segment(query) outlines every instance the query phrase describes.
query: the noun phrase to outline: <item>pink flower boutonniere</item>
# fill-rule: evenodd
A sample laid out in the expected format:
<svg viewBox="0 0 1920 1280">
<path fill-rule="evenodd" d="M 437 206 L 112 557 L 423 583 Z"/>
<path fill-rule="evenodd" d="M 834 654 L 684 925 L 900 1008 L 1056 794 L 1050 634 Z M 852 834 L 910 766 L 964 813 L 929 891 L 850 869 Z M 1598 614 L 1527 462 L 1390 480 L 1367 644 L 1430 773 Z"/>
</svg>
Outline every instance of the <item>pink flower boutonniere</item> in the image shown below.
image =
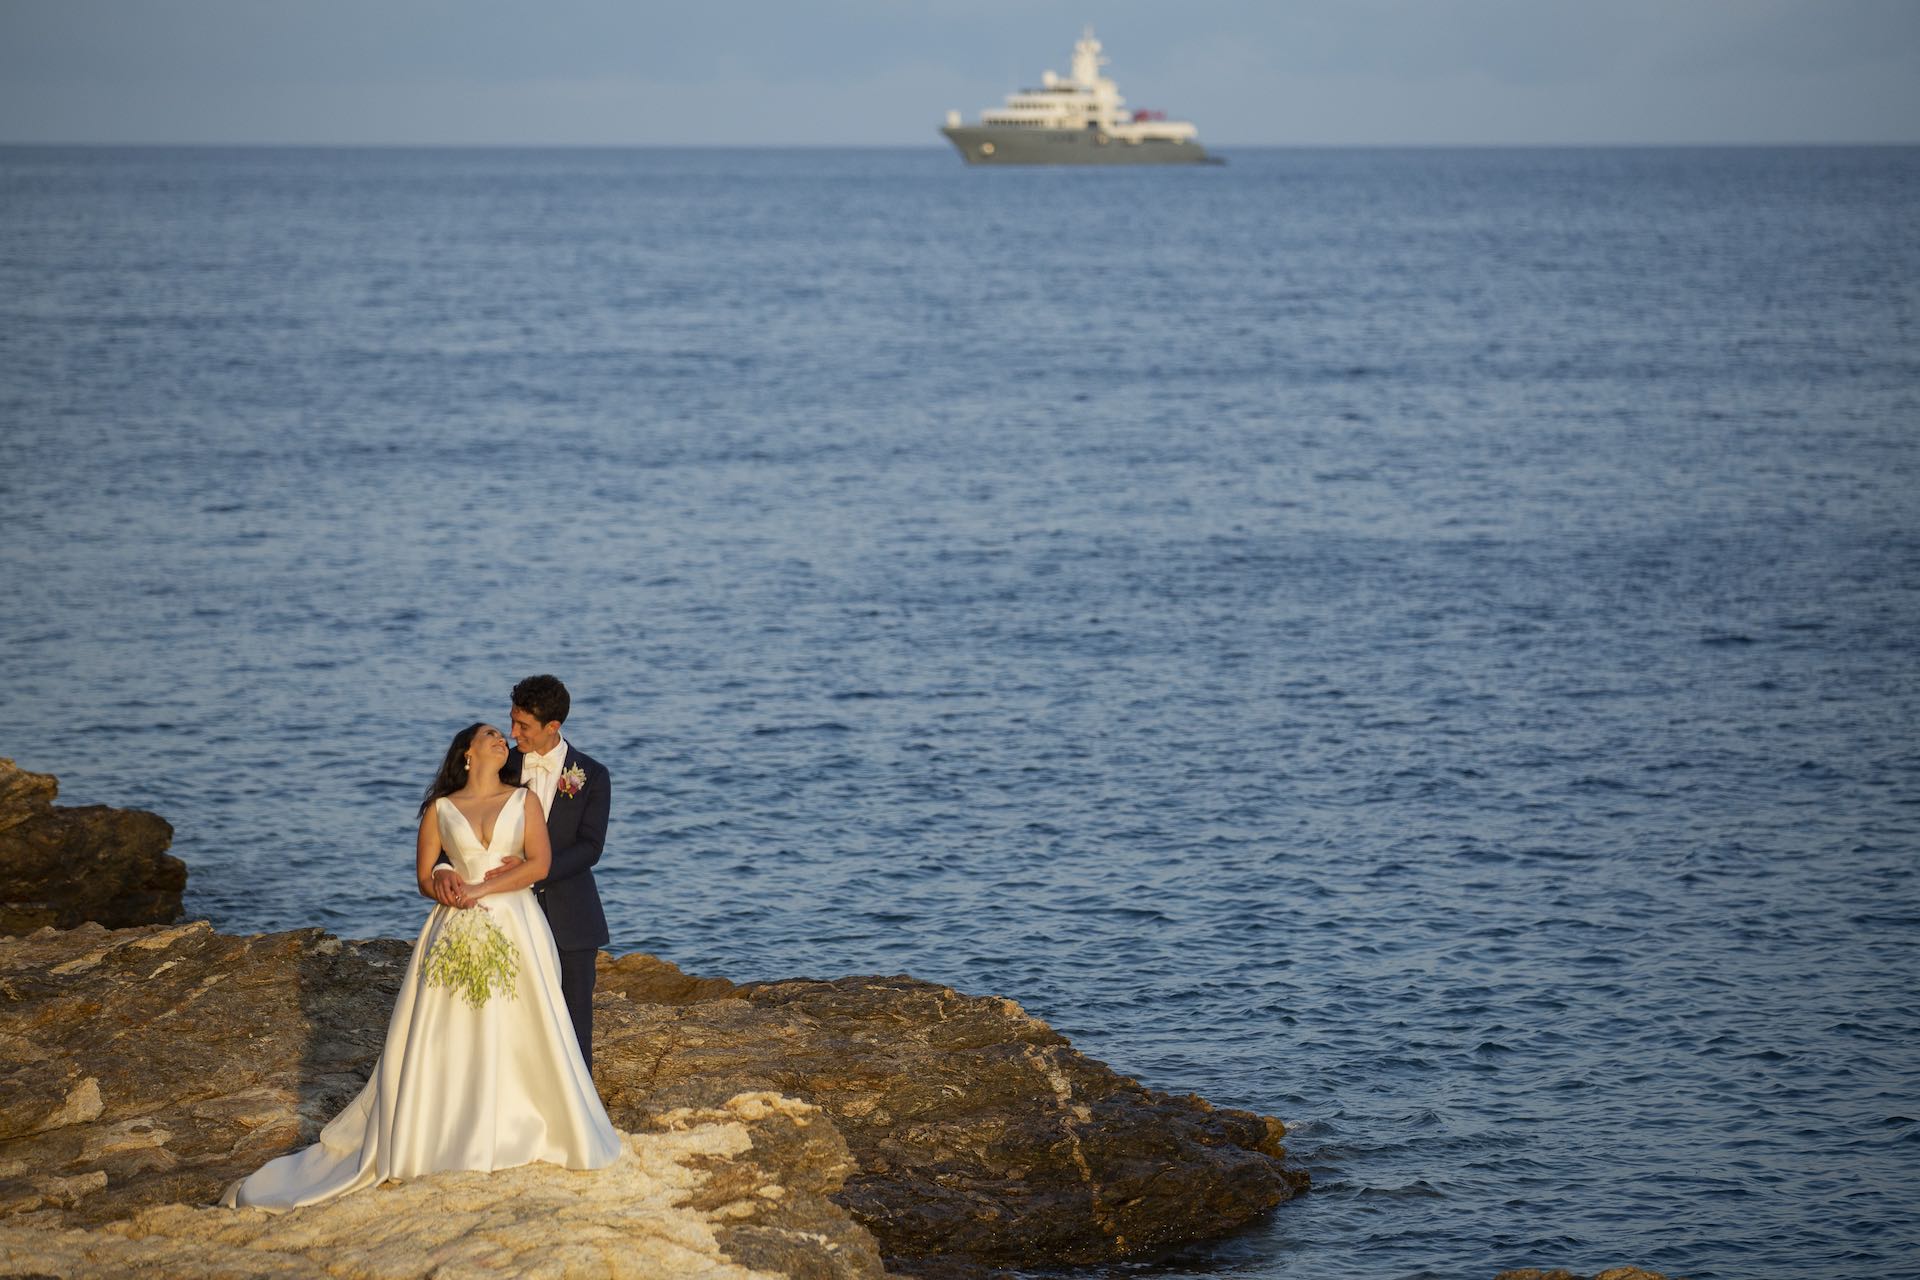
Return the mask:
<svg viewBox="0 0 1920 1280">
<path fill-rule="evenodd" d="M 577 763 L 561 772 L 556 784 L 558 791 L 570 798 L 577 796 L 587 780 L 584 771 Z"/>
</svg>

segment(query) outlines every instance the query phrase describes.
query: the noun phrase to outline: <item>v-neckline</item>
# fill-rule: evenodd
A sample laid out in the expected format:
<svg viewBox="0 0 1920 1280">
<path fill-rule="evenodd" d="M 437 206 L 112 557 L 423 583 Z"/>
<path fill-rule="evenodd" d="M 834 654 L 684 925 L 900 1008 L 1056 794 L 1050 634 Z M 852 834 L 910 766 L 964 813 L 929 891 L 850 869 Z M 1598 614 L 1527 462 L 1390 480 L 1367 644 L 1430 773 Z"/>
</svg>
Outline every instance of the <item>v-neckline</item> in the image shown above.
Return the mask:
<svg viewBox="0 0 1920 1280">
<path fill-rule="evenodd" d="M 470 834 L 480 841 L 484 849 L 490 850 L 493 835 L 497 835 L 500 818 L 511 801 L 513 793 L 509 792 L 508 798 L 495 810 L 493 831 L 486 838 L 481 838 L 480 832 L 475 828 L 472 822 L 450 797 L 445 797 L 450 805 L 468 828 Z M 522 788 L 515 788 L 516 792 Z"/>
</svg>

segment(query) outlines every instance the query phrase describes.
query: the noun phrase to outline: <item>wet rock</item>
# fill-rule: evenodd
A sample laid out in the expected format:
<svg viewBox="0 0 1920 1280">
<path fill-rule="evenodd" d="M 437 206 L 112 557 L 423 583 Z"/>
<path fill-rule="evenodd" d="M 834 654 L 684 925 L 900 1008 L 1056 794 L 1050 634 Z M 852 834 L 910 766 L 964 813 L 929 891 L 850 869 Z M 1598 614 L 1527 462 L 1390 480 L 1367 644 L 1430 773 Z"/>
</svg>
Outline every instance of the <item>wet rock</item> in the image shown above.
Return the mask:
<svg viewBox="0 0 1920 1280">
<path fill-rule="evenodd" d="M 891 1266 L 922 1273 L 948 1264 L 1059 1265 L 1113 1261 L 1232 1231 L 1305 1189 L 1306 1177 L 1285 1165 L 1280 1121 L 1149 1090 L 1072 1049 L 1064 1039 L 1009 1000 L 963 996 L 948 988 L 903 977 L 751 984 L 669 1007 L 628 998 L 627 974 L 659 961 L 631 956 L 603 964 L 596 1024 L 596 1076 L 617 1122 L 674 1102 L 685 1089 L 770 1089 L 818 1104 L 831 1115 L 860 1166 L 837 1199 L 877 1236 Z"/>
<path fill-rule="evenodd" d="M 1589 1278 L 1563 1269 L 1543 1270 L 1530 1268 L 1505 1271 L 1496 1276 L 1494 1280 L 1669 1280 L 1662 1274 L 1631 1266 L 1622 1266 L 1601 1271 Z"/>
<path fill-rule="evenodd" d="M 113 928 L 177 920 L 187 873 L 185 864 L 167 853 L 173 829 L 156 814 L 98 806 L 56 808 L 57 781 L 52 776 L 19 770 L 11 760 L 0 759 L 0 933 L 22 934 L 42 927 L 69 928 L 91 920 Z"/>
</svg>

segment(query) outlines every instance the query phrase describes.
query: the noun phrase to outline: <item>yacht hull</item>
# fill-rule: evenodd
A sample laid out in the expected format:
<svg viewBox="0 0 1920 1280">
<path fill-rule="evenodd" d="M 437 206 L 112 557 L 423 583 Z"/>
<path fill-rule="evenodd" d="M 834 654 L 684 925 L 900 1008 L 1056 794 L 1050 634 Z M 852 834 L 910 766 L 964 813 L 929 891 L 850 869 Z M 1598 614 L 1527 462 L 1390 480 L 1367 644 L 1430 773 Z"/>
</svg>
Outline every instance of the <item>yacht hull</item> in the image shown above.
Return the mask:
<svg viewBox="0 0 1920 1280">
<path fill-rule="evenodd" d="M 1090 129 L 1079 130 L 959 125 L 940 129 L 969 165 L 1112 165 L 1221 163 L 1196 142 L 1188 140 L 1147 140 L 1131 142 Z"/>
</svg>

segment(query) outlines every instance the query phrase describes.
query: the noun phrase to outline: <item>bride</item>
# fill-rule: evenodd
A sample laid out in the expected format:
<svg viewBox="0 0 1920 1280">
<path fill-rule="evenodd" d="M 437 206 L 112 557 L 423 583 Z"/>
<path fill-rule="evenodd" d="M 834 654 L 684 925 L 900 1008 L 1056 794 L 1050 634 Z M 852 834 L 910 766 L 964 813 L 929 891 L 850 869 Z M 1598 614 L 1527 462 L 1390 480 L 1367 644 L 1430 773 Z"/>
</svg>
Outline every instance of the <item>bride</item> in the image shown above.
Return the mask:
<svg viewBox="0 0 1920 1280">
<path fill-rule="evenodd" d="M 281 1210 L 319 1202 L 390 1179 L 405 1179 L 440 1170 L 495 1170 L 539 1160 L 574 1169 L 597 1169 L 614 1162 L 622 1149 L 580 1053 L 562 997 L 556 944 L 530 888 L 548 874 L 550 853 L 544 816 L 537 797 L 498 778 L 509 751 L 501 731 L 481 722 L 458 733 L 421 805 L 415 872 L 422 895 L 432 898 L 431 872 L 444 849 L 464 880 L 459 907 L 436 905 L 418 938 L 390 1019 L 383 1051 L 361 1093 L 303 1150 L 274 1160 L 227 1189 L 222 1204 Z M 486 872 L 514 860 L 520 864 L 489 881 Z"/>
</svg>

